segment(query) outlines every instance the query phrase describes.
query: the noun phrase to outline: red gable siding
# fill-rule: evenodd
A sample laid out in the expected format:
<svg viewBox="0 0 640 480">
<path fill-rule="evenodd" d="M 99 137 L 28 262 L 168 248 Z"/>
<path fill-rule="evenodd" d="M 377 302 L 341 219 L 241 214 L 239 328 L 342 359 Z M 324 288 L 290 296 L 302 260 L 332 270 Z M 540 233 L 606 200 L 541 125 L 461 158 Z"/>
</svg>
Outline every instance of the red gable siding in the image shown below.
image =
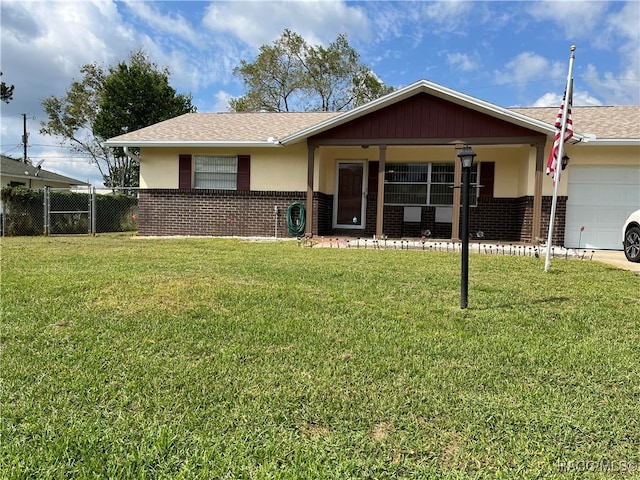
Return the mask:
<svg viewBox="0 0 640 480">
<path fill-rule="evenodd" d="M 319 134 L 311 139 L 313 142 L 322 140 L 387 139 L 452 138 L 492 137 L 499 138 L 540 136 L 540 133 L 487 115 L 424 93 L 420 93 L 412 97 Z"/>
</svg>

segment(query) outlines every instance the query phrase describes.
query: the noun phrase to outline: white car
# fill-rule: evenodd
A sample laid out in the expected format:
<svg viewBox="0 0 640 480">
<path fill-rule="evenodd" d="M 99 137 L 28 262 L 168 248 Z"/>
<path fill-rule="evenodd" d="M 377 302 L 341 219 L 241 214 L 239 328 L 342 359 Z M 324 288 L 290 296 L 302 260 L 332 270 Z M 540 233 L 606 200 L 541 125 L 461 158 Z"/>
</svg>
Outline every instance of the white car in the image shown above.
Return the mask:
<svg viewBox="0 0 640 480">
<path fill-rule="evenodd" d="M 635 210 L 627 219 L 622 229 L 623 247 L 626 258 L 631 262 L 640 262 L 640 210 Z"/>
</svg>

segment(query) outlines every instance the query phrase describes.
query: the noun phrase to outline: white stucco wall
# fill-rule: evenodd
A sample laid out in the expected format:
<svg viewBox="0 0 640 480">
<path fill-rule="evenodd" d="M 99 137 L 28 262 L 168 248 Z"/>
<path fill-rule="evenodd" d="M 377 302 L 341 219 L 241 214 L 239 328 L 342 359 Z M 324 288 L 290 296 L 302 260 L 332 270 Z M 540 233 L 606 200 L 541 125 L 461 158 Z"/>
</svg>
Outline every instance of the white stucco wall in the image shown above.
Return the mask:
<svg viewBox="0 0 640 480">
<path fill-rule="evenodd" d="M 143 148 L 141 153 L 140 172 L 140 187 L 145 188 L 178 188 L 178 158 L 180 154 L 200 154 L 251 155 L 251 191 L 307 191 L 307 147 L 305 142 L 291 147 L 195 149 L 173 148 Z M 535 147 L 528 145 L 509 146 L 471 146 L 477 154 L 476 162 L 495 162 L 494 196 L 500 198 L 514 198 L 534 195 L 536 154 Z M 559 189 L 559 195 L 566 195 L 572 165 L 640 165 L 640 147 L 615 147 L 590 144 L 566 145 L 566 152 L 571 158 L 569 166 L 563 173 Z M 379 161 L 379 149 L 375 145 L 365 149 L 357 147 L 321 147 L 316 150 L 315 159 L 314 190 L 330 194 L 335 193 L 336 165 L 338 160 L 356 160 Z M 459 162 L 454 147 L 434 147 L 388 146 L 386 154 L 386 162 Z M 553 194 L 553 185 L 551 179 L 545 175 L 543 179 L 543 195 L 549 196 Z M 545 168 L 550 146 L 549 141 L 544 154 Z"/>
<path fill-rule="evenodd" d="M 558 187 L 558 195 L 563 196 L 568 195 L 568 185 L 571 174 L 571 166 L 640 166 L 640 146 L 600 146 L 596 144 L 581 143 L 579 144 L 565 144 L 565 153 L 570 157 L 569 166 L 561 173 L 561 181 Z M 545 175 L 543 181 L 543 195 L 553 195 L 553 183 L 551 178 Z M 544 159 L 545 171 L 550 148 L 550 144 L 548 143 Z"/>
</svg>

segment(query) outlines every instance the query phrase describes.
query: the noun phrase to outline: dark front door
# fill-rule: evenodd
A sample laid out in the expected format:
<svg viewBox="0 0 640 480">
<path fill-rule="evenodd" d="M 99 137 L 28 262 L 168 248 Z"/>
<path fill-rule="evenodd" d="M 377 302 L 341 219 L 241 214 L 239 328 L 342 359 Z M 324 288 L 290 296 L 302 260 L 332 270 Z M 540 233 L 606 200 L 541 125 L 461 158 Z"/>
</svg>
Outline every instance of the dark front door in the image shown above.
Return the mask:
<svg viewBox="0 0 640 480">
<path fill-rule="evenodd" d="M 364 161 L 338 162 L 337 187 L 337 192 L 335 206 L 335 216 L 334 227 L 339 228 L 363 229 L 365 226 L 365 208 L 364 193 L 365 165 Z"/>
</svg>

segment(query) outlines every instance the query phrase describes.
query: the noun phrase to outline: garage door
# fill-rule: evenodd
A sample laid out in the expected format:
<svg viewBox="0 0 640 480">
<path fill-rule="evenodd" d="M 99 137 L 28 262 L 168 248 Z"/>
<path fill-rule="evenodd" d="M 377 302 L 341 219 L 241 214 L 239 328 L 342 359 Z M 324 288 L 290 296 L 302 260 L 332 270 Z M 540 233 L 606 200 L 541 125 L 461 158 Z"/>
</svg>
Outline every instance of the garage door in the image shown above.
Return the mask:
<svg viewBox="0 0 640 480">
<path fill-rule="evenodd" d="M 585 248 L 622 250 L 621 227 L 629 214 L 640 207 L 640 166 L 613 166 L 609 167 L 581 166 L 569 166 L 568 194 L 565 233 L 565 246 L 569 248 Z"/>
</svg>

